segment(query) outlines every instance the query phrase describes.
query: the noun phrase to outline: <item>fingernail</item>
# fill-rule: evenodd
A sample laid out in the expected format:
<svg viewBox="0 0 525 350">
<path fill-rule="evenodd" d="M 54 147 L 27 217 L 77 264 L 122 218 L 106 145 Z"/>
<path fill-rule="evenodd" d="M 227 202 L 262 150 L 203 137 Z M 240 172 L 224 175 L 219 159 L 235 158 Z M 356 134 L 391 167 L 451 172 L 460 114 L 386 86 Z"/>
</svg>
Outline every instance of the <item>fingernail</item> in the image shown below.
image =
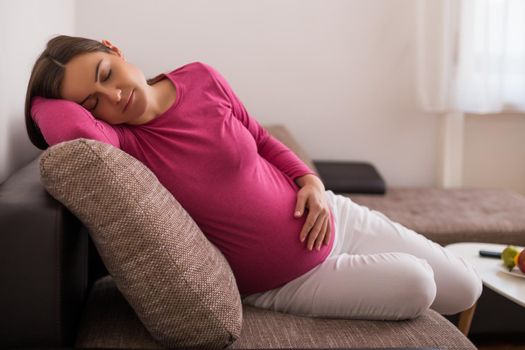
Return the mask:
<svg viewBox="0 0 525 350">
<path fill-rule="evenodd" d="M 299 216 L 300 215 L 300 211 L 296 211 L 295 214 L 295 216 Z"/>
</svg>

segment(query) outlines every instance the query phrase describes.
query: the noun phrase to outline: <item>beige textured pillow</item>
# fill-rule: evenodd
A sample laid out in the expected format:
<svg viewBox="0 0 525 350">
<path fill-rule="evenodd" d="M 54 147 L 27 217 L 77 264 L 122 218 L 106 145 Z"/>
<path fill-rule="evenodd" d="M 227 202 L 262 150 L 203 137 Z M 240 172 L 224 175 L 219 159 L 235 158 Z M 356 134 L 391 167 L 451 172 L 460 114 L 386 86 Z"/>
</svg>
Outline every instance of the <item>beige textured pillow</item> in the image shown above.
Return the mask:
<svg viewBox="0 0 525 350">
<path fill-rule="evenodd" d="M 166 347 L 203 347 L 222 348 L 234 342 L 240 335 L 242 323 L 242 304 L 233 273 L 222 253 L 210 243 L 190 216 L 150 170 L 144 164 L 125 152 L 108 144 L 82 138 L 57 144 L 43 152 L 40 159 L 40 170 L 42 183 L 50 194 L 68 208 L 88 228 L 99 253 L 110 274 L 121 292 L 155 340 Z"/>
</svg>

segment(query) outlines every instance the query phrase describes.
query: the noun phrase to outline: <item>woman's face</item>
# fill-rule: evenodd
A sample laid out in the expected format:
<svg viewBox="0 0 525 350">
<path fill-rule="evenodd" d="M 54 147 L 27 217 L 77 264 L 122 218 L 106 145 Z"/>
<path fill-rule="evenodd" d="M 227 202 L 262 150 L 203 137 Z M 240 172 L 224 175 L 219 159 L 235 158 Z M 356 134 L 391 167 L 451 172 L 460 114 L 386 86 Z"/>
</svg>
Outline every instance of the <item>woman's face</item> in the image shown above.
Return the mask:
<svg viewBox="0 0 525 350">
<path fill-rule="evenodd" d="M 88 53 L 79 55 L 70 60 L 65 66 L 65 73 L 61 87 L 61 94 L 62 98 L 73 101 L 83 106 L 91 112 L 95 118 L 103 120 L 111 124 L 131 123 L 145 114 L 148 106 L 147 84 L 144 74 L 132 64 L 126 62 L 119 49 L 113 46 L 107 41 L 103 41 L 104 45 L 111 47 L 112 53 L 98 52 Z"/>
</svg>

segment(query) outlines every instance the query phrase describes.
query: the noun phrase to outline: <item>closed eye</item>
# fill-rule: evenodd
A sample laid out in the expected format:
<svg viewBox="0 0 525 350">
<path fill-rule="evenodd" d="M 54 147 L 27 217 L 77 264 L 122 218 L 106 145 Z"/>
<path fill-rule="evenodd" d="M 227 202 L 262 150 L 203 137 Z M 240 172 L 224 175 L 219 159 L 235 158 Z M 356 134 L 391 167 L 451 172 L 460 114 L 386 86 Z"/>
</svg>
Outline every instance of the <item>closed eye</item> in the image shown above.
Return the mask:
<svg viewBox="0 0 525 350">
<path fill-rule="evenodd" d="M 103 79 L 104 82 L 108 80 L 110 77 L 112 73 L 112 70 L 109 70 L 109 72 L 107 76 Z M 88 110 L 91 111 L 95 110 L 98 104 L 98 99 L 97 97 L 95 105 L 90 109 Z"/>
<path fill-rule="evenodd" d="M 104 80 L 102 81 L 107 81 L 110 77 L 112 73 L 112 70 L 110 69 L 108 74 Z"/>
</svg>

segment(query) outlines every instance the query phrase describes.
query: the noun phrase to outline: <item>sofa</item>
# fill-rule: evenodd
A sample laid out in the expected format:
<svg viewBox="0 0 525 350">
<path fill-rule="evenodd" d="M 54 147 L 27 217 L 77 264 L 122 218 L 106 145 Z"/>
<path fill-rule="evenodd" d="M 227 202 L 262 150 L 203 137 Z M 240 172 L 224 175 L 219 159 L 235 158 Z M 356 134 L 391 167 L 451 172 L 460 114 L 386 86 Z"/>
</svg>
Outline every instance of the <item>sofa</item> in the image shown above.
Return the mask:
<svg viewBox="0 0 525 350">
<path fill-rule="evenodd" d="M 38 156 L 8 178 L 0 187 L 0 209 L 1 245 L 4 249 L 2 270 L 1 306 L 3 317 L 0 326 L 0 347 L 102 348 L 143 349 L 163 348 L 148 332 L 133 309 L 120 292 L 101 259 L 86 227 L 63 205 L 48 194 L 40 181 Z M 476 349 L 473 343 L 457 329 L 452 320 L 430 309 L 417 319 L 398 321 L 375 321 L 302 317 L 242 305 L 242 333 L 228 348 L 425 348 Z M 353 180 L 346 186 L 337 181 L 330 183 L 343 170 L 333 173 L 342 163 L 322 161 L 312 161 L 285 127 L 281 125 L 267 125 L 268 130 L 320 174 L 327 188 L 351 196 L 353 200 L 373 207 L 385 205 L 384 209 L 396 218 L 394 211 L 408 205 L 411 216 L 398 216 L 401 222 L 413 227 L 416 222 L 420 228 L 431 227 L 435 230 L 427 232 L 438 242 L 462 241 L 469 235 L 468 231 L 456 232 L 428 222 L 424 218 L 424 206 L 409 207 L 413 202 L 401 203 L 399 198 L 417 196 L 409 190 L 385 189 L 384 182 L 373 166 L 361 163 L 346 163 L 345 169 L 361 169 L 362 181 Z M 517 243 L 524 232 L 514 227 L 509 237 Z M 509 231 L 508 222 L 501 224 Z M 525 203 L 521 203 L 520 211 L 525 207 Z M 446 200 L 456 200 L 454 195 Z"/>
</svg>

